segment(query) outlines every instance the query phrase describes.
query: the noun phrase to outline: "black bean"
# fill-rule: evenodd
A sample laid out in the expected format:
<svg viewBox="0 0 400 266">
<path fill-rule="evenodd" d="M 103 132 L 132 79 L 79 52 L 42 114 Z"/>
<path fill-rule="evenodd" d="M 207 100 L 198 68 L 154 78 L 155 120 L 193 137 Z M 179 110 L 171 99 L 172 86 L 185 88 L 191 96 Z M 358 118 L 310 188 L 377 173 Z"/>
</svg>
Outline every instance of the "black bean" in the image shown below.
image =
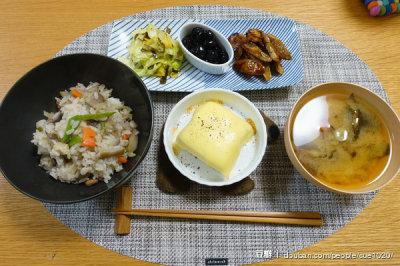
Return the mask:
<svg viewBox="0 0 400 266">
<path fill-rule="evenodd" d="M 191 33 L 192 33 L 193 36 L 195 36 L 199 35 L 200 32 L 204 30 L 203 29 L 199 27 L 194 27 L 196 28 L 193 28 Z"/>
<path fill-rule="evenodd" d="M 210 40 L 214 39 L 214 35 L 211 30 L 205 30 L 204 33 L 206 40 Z"/>
<path fill-rule="evenodd" d="M 210 50 L 209 51 L 208 50 L 205 58 L 210 62 L 213 63 L 217 62 L 218 58 L 218 53 L 216 51 Z"/>
<path fill-rule="evenodd" d="M 203 42 L 203 45 L 207 48 L 205 49 L 213 50 L 217 50 L 218 44 L 214 39 L 210 40 L 207 40 Z"/>
<path fill-rule="evenodd" d="M 187 35 L 189 36 L 185 36 L 182 41 L 183 45 L 188 49 L 194 48 L 193 47 L 193 43 L 191 39 L 192 39 L 191 36 Z"/>
<path fill-rule="evenodd" d="M 218 53 L 219 57 L 219 62 L 220 64 L 224 64 L 224 63 L 228 62 L 229 58 L 229 57 L 226 51 L 221 51 Z"/>
<path fill-rule="evenodd" d="M 192 29 L 191 33 L 183 38 L 182 43 L 189 51 L 191 53 L 200 59 L 210 63 L 219 64 L 226 63 L 229 59 L 225 49 L 221 48 L 218 43 L 214 37 L 214 35 L 211 30 L 204 30 L 200 27 L 196 27 Z"/>
<path fill-rule="evenodd" d="M 204 32 L 206 31 L 202 31 L 197 35 L 196 34 L 195 38 L 198 43 L 202 43 L 207 40 L 207 33 Z"/>
<path fill-rule="evenodd" d="M 206 51 L 202 45 L 200 45 L 197 47 L 198 49 L 196 53 L 196 56 L 201 59 L 204 59 L 206 55 L 207 52 Z"/>
<path fill-rule="evenodd" d="M 194 55 L 196 55 L 196 53 L 197 49 L 195 48 L 190 48 L 189 51 L 191 53 Z"/>
</svg>

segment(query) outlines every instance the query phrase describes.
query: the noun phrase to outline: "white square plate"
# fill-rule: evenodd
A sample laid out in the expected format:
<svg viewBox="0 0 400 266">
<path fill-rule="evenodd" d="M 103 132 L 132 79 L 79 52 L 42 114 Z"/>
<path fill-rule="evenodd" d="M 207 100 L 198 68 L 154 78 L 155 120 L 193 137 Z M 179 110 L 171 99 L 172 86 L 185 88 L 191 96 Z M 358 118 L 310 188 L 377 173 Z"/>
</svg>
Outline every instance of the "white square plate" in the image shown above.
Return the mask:
<svg viewBox="0 0 400 266">
<path fill-rule="evenodd" d="M 151 91 L 161 91 L 190 92 L 206 88 L 222 88 L 235 91 L 265 89 L 291 86 L 301 81 L 303 77 L 303 68 L 300 44 L 296 25 L 293 20 L 286 18 L 279 18 L 275 19 L 241 19 L 179 20 L 121 20 L 114 23 L 109 42 L 107 55 L 113 58 L 126 57 L 128 53 L 126 48 L 132 38 L 131 33 L 138 28 L 146 28 L 149 23 L 153 24 L 164 30 L 168 27 L 171 29 L 171 35 L 175 40 L 181 26 L 188 22 L 196 22 L 205 24 L 217 30 L 227 38 L 232 34 L 236 32 L 241 33 L 246 33 L 248 29 L 255 28 L 262 30 L 266 33 L 271 33 L 277 37 L 285 44 L 292 55 L 292 60 L 282 60 L 282 65 L 285 71 L 283 75 L 279 75 L 276 71 L 272 70 L 272 79 L 267 82 L 263 76 L 254 76 L 248 79 L 244 74 L 236 72 L 232 69 L 226 73 L 221 75 L 212 75 L 199 70 L 192 65 L 186 60 L 182 64 L 178 78 L 168 78 L 167 83 L 162 85 L 159 77 L 144 77 L 143 80 L 147 87 Z"/>
</svg>

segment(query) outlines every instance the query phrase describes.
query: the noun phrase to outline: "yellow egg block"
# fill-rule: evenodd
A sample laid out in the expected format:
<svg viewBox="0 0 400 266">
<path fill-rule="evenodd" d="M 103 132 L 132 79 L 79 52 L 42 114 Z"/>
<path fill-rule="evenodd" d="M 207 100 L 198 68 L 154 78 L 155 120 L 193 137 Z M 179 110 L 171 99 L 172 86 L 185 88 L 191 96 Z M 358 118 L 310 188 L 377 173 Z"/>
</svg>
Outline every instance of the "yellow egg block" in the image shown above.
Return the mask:
<svg viewBox="0 0 400 266">
<path fill-rule="evenodd" d="M 181 150 L 185 150 L 202 160 L 209 166 L 219 171 L 229 180 L 229 176 L 235 164 L 244 145 L 250 140 L 254 134 L 253 127 L 245 120 L 237 116 L 230 110 L 215 102 L 211 101 L 202 104 L 195 110 L 192 119 L 185 128 L 179 133 L 173 146 L 175 153 L 178 154 Z"/>
</svg>

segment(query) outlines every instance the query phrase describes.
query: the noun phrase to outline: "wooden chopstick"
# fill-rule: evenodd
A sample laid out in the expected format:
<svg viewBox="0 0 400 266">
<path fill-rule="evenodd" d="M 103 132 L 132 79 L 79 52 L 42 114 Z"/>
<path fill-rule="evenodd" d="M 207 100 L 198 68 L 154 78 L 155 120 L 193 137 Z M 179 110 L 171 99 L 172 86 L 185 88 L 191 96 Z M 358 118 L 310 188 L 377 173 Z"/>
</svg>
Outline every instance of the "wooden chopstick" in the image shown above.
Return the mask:
<svg viewBox="0 0 400 266">
<path fill-rule="evenodd" d="M 256 212 L 248 211 L 250 212 L 242 211 L 209 211 L 187 210 L 149 210 L 143 209 L 115 209 L 112 211 L 116 214 L 143 216 L 167 217 L 174 218 L 202 219 L 213 220 L 236 221 L 243 222 L 275 223 L 282 224 L 291 224 L 315 226 L 321 226 L 323 223 L 319 213 L 307 212 Z"/>
<path fill-rule="evenodd" d="M 175 210 L 153 209 L 114 209 L 113 212 L 140 212 L 163 213 L 187 214 L 208 215 L 213 215 L 236 216 L 246 216 L 259 217 L 292 218 L 299 218 L 320 219 L 320 213 L 316 212 L 273 212 L 251 211 L 221 211 L 211 210 L 207 211 L 199 210 Z"/>
</svg>

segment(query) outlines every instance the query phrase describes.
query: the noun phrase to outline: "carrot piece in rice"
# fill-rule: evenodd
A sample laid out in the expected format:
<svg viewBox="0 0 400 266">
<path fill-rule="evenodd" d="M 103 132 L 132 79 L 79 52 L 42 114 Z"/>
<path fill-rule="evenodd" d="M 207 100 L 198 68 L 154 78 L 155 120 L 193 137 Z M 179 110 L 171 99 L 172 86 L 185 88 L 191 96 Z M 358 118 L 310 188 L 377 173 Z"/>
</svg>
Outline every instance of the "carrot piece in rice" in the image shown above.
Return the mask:
<svg viewBox="0 0 400 266">
<path fill-rule="evenodd" d="M 127 159 L 121 156 L 119 156 L 118 159 L 118 161 L 122 163 L 126 163 L 127 161 Z"/>
<path fill-rule="evenodd" d="M 95 147 L 96 145 L 95 139 L 93 138 L 96 134 L 96 132 L 89 127 L 85 127 L 83 132 L 82 145 L 82 146 L 91 147 Z"/>
<path fill-rule="evenodd" d="M 75 89 L 71 91 L 72 95 L 74 95 L 76 97 L 81 98 L 83 95 L 77 90 Z"/>
</svg>

